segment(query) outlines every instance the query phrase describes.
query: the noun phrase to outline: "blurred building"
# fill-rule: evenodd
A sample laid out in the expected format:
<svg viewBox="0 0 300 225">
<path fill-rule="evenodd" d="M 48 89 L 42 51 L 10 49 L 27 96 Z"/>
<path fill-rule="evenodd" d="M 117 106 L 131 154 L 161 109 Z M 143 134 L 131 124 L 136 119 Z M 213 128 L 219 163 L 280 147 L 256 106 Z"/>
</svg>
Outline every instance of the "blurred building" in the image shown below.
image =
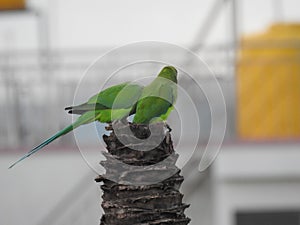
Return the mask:
<svg viewBox="0 0 300 225">
<path fill-rule="evenodd" d="M 273 24 L 267 31 L 263 33 L 244 38 L 241 42 L 241 47 L 237 70 L 237 108 L 238 132 L 240 137 L 246 139 L 281 139 L 298 138 L 300 133 L 300 64 L 299 60 L 300 28 L 300 24 L 286 24 Z"/>
</svg>

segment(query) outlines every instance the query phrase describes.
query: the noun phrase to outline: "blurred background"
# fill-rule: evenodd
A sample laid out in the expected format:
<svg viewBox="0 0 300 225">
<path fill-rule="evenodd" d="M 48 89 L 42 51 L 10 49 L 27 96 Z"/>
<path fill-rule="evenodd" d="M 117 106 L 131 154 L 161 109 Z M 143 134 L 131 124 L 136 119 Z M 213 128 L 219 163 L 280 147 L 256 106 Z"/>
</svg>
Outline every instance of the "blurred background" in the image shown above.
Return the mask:
<svg viewBox="0 0 300 225">
<path fill-rule="evenodd" d="M 300 215 L 300 11 L 299 0 L 214 0 L 202 1 L 192 0 L 188 2 L 167 0 L 158 2 L 134 0 L 130 1 L 72 0 L 0 0 L 0 156 L 1 191 L 0 216 L 1 224 L 45 225 L 64 224 L 99 224 L 101 213 L 100 203 L 101 193 L 98 186 L 93 180 L 96 175 L 85 163 L 76 147 L 74 136 L 70 134 L 60 139 L 12 170 L 6 170 L 9 165 L 33 146 L 71 122 L 71 117 L 62 110 L 72 103 L 76 87 L 82 75 L 91 62 L 111 49 L 132 42 L 148 40 L 162 41 L 182 46 L 195 52 L 213 69 L 221 86 L 226 103 L 227 121 L 225 139 L 218 157 L 208 170 L 199 173 L 198 166 L 201 155 L 196 153 L 183 171 L 186 179 L 181 191 L 185 194 L 184 201 L 192 205 L 185 213 L 192 219 L 191 225 L 267 225 L 300 225 Z M 206 143 L 210 134 L 210 110 L 205 96 L 194 94 L 193 98 L 199 103 L 201 127 L 200 145 Z M 200 78 L 209 88 L 213 80 L 210 74 L 203 74 L 199 71 Z M 106 73 L 112 62 L 106 61 L 107 68 L 99 68 L 99 76 L 107 77 Z M 127 56 L 121 55 L 112 60 L 121 61 Z M 87 88 L 100 86 L 91 81 Z M 183 78 L 182 83 L 192 90 Z M 156 52 L 148 54 L 161 54 Z"/>
</svg>

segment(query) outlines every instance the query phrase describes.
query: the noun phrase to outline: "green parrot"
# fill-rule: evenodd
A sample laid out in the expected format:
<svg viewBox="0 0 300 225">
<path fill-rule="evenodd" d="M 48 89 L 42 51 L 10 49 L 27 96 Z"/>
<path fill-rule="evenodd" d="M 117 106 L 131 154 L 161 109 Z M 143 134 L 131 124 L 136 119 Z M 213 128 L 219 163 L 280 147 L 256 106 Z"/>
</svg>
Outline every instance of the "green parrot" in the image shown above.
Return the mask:
<svg viewBox="0 0 300 225">
<path fill-rule="evenodd" d="M 40 150 L 47 145 L 58 138 L 70 132 L 79 126 L 97 121 L 103 123 L 109 123 L 114 121 L 123 119 L 131 115 L 135 114 L 133 123 L 144 124 L 154 121 L 153 118 L 160 118 L 160 120 L 166 120 L 173 107 L 176 97 L 176 86 L 172 84 L 177 83 L 177 72 L 175 68 L 170 66 L 167 66 L 162 69 L 154 81 L 145 87 L 127 82 L 117 85 L 108 88 L 93 96 L 85 103 L 75 106 L 66 107 L 65 110 L 72 114 L 78 114 L 80 115 L 76 121 L 58 132 L 34 148 L 9 167 L 10 168 Z"/>
</svg>

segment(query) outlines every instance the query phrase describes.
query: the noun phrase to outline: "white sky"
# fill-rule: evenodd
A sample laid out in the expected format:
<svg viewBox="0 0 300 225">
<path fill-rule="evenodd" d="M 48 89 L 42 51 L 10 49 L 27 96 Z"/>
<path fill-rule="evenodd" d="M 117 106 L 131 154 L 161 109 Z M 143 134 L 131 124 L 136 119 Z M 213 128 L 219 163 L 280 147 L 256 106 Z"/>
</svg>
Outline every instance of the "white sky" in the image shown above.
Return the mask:
<svg viewBox="0 0 300 225">
<path fill-rule="evenodd" d="M 136 41 L 149 40 L 154 40 L 170 42 L 188 47 L 192 43 L 208 12 L 215 0 L 208 0 L 204 1 L 194 0 L 185 1 L 181 0 L 165 0 L 161 1 L 155 0 L 129 0 L 127 1 L 115 0 L 106 1 L 102 0 L 31 0 L 29 3 L 30 7 L 38 8 L 48 12 L 49 18 L 50 40 L 51 46 L 57 48 L 107 47 L 112 47 Z M 38 47 L 37 17 L 32 14 L 0 14 L 0 49 L 28 49 Z M 246 33 L 256 32 L 262 30 L 274 21 L 280 19 L 280 15 L 275 15 L 272 4 L 278 0 L 237 0 L 239 5 L 239 24 L 241 32 Z M 208 43 L 219 43 L 230 41 L 231 36 L 230 21 L 230 7 L 224 7 L 216 22 L 208 39 Z M 280 20 L 287 21 L 300 21 L 300 0 L 280 0 L 283 4 L 283 16 Z"/>
</svg>

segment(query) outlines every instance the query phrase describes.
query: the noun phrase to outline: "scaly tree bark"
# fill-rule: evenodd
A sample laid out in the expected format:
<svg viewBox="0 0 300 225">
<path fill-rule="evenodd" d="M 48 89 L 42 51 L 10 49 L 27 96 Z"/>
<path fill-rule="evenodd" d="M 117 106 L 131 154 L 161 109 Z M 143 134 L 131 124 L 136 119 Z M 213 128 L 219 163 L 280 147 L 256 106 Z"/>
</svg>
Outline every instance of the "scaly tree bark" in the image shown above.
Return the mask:
<svg viewBox="0 0 300 225">
<path fill-rule="evenodd" d="M 103 192 L 103 197 L 102 207 L 104 211 L 100 225 L 155 225 L 159 224 L 164 225 L 187 225 L 191 220 L 185 216 L 184 211 L 189 205 L 182 203 L 183 194 L 179 193 L 179 188 L 184 180 L 175 164 L 178 156 L 174 151 L 170 133 L 170 129 L 166 129 L 165 125 L 159 123 L 152 126 L 151 135 L 162 136 L 161 143 L 147 143 L 143 145 L 153 145 L 154 149 L 147 151 L 140 151 L 132 149 L 130 145 L 125 145 L 118 139 L 119 135 L 130 141 L 133 135 L 141 139 L 146 139 L 151 134 L 148 125 L 140 125 L 130 124 L 129 127 L 132 132 L 128 133 L 123 125 L 109 126 L 107 130 L 111 130 L 110 136 L 104 135 L 103 138 L 107 146 L 106 161 L 102 161 L 101 164 L 106 169 L 106 173 L 97 177 L 95 181 L 104 183 L 100 186 Z M 117 136 L 115 130 L 118 129 Z"/>
</svg>

